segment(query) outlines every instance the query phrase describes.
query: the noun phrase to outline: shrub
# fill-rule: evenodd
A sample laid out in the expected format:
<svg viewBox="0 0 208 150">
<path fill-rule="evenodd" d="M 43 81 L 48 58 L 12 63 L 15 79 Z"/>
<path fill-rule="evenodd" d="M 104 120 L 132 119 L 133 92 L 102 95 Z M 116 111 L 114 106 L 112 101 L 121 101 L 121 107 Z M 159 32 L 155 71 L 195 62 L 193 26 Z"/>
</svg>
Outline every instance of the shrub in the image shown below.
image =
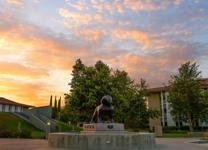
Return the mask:
<svg viewBox="0 0 208 150">
<path fill-rule="evenodd" d="M 208 131 L 206 132 L 204 132 L 203 135 L 203 139 L 208 140 Z"/>
<path fill-rule="evenodd" d="M 169 133 L 177 131 L 185 132 L 189 131 L 189 127 L 187 126 L 183 126 L 179 128 L 175 126 L 170 126 L 168 127 L 163 127 L 163 132 L 168 133 Z"/>
<path fill-rule="evenodd" d="M 0 138 L 31 138 L 31 134 L 32 132 L 30 130 L 24 129 L 20 131 L 8 130 L 0 130 Z"/>
<path fill-rule="evenodd" d="M 0 138 L 13 138 L 17 136 L 17 133 L 15 131 L 9 130 L 0 130 Z"/>
<path fill-rule="evenodd" d="M 25 129 L 22 130 L 18 132 L 18 137 L 23 138 L 31 138 L 32 137 L 32 133 L 31 130 Z"/>
</svg>

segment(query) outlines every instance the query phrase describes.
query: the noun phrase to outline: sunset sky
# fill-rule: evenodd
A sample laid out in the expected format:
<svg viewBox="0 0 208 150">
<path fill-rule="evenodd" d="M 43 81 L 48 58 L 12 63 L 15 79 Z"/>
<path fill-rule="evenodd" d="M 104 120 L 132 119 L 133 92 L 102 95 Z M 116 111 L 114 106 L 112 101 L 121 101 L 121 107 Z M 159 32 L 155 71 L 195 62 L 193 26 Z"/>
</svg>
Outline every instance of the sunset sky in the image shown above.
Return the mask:
<svg viewBox="0 0 208 150">
<path fill-rule="evenodd" d="M 68 82 L 70 83 L 72 67 L 77 58 L 81 58 L 86 65 L 93 65 L 97 60 L 101 60 L 114 69 L 118 68 L 127 71 L 133 79 L 138 79 L 142 77 L 146 79 L 150 87 L 160 86 L 167 82 L 171 74 L 175 73 L 180 64 L 189 60 L 198 62 L 203 77 L 208 77 L 208 0 L 0 0 L 0 97 L 4 97 L 22 103 L 39 106 L 48 105 L 50 94 L 61 96 L 69 90 Z"/>
</svg>

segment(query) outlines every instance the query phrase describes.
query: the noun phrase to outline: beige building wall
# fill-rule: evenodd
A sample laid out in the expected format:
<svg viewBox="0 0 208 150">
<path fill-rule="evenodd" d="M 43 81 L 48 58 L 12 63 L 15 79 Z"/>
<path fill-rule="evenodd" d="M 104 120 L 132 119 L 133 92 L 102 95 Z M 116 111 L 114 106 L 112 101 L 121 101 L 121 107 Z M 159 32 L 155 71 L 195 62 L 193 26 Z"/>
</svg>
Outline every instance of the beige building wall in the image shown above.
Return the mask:
<svg viewBox="0 0 208 150">
<path fill-rule="evenodd" d="M 148 107 L 153 109 L 157 109 L 157 110 L 161 111 L 160 106 L 161 105 L 160 98 L 160 94 L 158 93 L 152 93 L 148 98 Z M 150 119 L 150 129 L 153 129 L 153 127 L 160 126 L 161 126 L 161 117 L 160 117 L 156 119 Z"/>
</svg>

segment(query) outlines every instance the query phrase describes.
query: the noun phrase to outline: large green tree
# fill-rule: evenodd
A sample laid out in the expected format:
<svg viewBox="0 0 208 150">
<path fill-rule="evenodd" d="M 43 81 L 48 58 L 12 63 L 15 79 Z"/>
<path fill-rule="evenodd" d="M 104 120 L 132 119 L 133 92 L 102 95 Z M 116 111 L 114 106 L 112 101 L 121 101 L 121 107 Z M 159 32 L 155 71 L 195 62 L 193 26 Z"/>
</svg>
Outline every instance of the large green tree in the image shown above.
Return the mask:
<svg viewBox="0 0 208 150">
<path fill-rule="evenodd" d="M 128 112 L 131 107 L 131 112 L 137 111 L 137 109 L 146 111 L 146 108 L 139 109 L 138 107 L 133 107 L 134 103 L 133 100 L 137 101 L 136 97 L 137 89 L 135 88 L 134 81 L 130 79 L 127 72 L 118 70 L 113 71 L 109 66 L 105 64 L 101 61 L 97 61 L 94 66 L 85 66 L 79 58 L 73 67 L 72 76 L 73 78 L 69 84 L 71 87 L 69 93 L 65 94 L 66 105 L 64 110 L 62 111 L 64 115 L 60 116 L 65 120 L 69 120 L 74 123 L 79 122 L 89 122 L 96 106 L 100 104 L 100 99 L 105 95 L 111 95 L 113 98 L 114 113 L 114 117 L 115 121 L 120 122 L 126 122 L 126 118 L 135 119 L 141 117 L 145 117 L 146 114 L 140 115 L 133 115 Z M 143 103 L 139 107 L 147 107 Z M 129 114 L 132 117 L 128 117 Z M 65 115 L 68 114 L 68 117 Z"/>
<path fill-rule="evenodd" d="M 200 115 L 204 109 L 201 92 L 200 81 L 200 76 L 201 72 L 198 69 L 199 66 L 195 63 L 188 62 L 186 63 L 181 65 L 176 75 L 171 76 L 170 84 L 169 99 L 170 105 L 172 109 L 172 115 L 176 118 L 178 118 L 184 120 L 188 122 L 190 131 L 193 131 L 194 126 L 195 126 L 197 121 L 200 119 Z"/>
<path fill-rule="evenodd" d="M 134 93 L 133 84 L 133 82 L 128 75 L 128 73 L 124 71 L 116 70 L 117 71 L 113 71 L 112 76 L 111 83 L 112 81 L 111 86 L 109 90 L 110 90 L 110 94 L 113 98 L 113 104 L 115 108 L 114 113 L 114 117 L 116 121 L 121 122 L 125 122 L 126 116 L 127 118 L 127 113 L 129 109 L 129 102 L 132 98 Z"/>
<path fill-rule="evenodd" d="M 202 97 L 200 101 L 201 105 L 202 105 L 202 109 L 200 115 L 200 121 L 202 122 L 206 122 L 207 124 L 208 120 L 208 90 L 206 89 L 204 89 L 201 91 Z"/>
<path fill-rule="evenodd" d="M 145 80 L 141 78 L 139 83 L 134 85 L 134 91 L 132 99 L 129 102 L 129 111 L 128 109 L 127 114 L 126 123 L 127 127 L 136 129 L 143 128 L 148 128 L 150 118 L 157 118 L 160 114 L 158 110 L 154 110 L 147 107 L 147 98 L 150 94 L 147 88 L 148 87 Z"/>
<path fill-rule="evenodd" d="M 80 121 L 89 121 L 93 112 L 95 107 L 99 104 L 99 100 L 101 99 L 103 95 L 110 94 L 109 91 L 111 90 L 109 90 L 111 86 L 111 81 L 110 69 L 107 65 L 100 61 L 99 61 L 93 66 L 89 67 L 84 65 L 80 59 L 78 59 L 73 67 L 72 75 L 73 77 L 70 83 L 69 84 L 71 87 L 69 94 L 66 94 L 67 98 L 66 97 L 67 103 L 70 107 L 71 105 L 70 110 L 73 111 L 73 114 L 79 115 L 74 118 L 76 118 Z"/>
</svg>

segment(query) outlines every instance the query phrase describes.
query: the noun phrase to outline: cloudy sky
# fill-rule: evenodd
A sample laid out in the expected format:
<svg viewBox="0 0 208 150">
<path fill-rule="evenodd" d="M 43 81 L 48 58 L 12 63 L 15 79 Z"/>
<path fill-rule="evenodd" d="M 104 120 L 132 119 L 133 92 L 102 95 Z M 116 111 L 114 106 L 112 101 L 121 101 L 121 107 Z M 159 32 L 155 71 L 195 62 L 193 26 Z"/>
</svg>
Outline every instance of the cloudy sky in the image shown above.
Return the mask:
<svg viewBox="0 0 208 150">
<path fill-rule="evenodd" d="M 208 0 L 0 0 L 0 97 L 4 97 L 24 103 L 34 105 L 48 105 L 50 94 L 61 96 L 69 90 L 68 81 L 70 83 L 72 66 L 77 58 L 81 58 L 85 64 L 92 65 L 98 60 L 102 60 L 114 69 L 118 68 L 127 71 L 133 79 L 137 79 L 142 77 L 146 79 L 150 87 L 160 86 L 168 82 L 170 74 L 173 74 L 181 63 L 188 61 L 195 61 L 199 64 L 203 77 L 208 77 L 208 16 Z"/>
</svg>

